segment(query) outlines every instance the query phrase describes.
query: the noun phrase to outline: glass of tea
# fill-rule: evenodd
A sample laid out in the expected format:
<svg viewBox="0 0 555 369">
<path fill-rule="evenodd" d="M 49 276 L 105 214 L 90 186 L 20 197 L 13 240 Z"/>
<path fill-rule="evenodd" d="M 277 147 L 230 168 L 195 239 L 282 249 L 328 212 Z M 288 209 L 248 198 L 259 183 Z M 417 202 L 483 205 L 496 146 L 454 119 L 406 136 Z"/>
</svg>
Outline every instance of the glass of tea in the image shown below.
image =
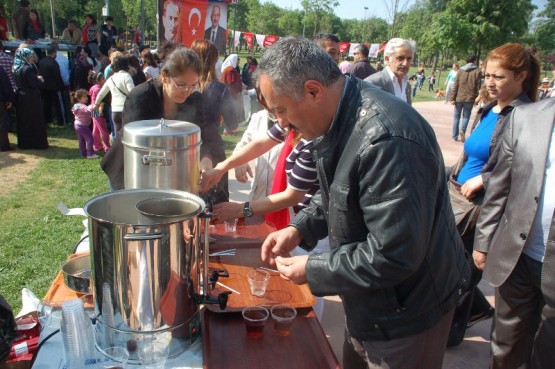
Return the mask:
<svg viewBox="0 0 555 369">
<path fill-rule="evenodd" d="M 262 306 L 249 306 L 251 307 L 246 307 L 242 310 L 242 314 L 246 327 L 247 337 L 257 339 L 262 337 L 263 335 L 264 326 L 270 314 L 268 310 Z"/>
<path fill-rule="evenodd" d="M 288 336 L 290 332 L 293 322 L 297 314 L 297 310 L 292 306 L 279 304 L 271 306 L 271 314 L 273 321 L 274 333 L 281 336 Z"/>
</svg>

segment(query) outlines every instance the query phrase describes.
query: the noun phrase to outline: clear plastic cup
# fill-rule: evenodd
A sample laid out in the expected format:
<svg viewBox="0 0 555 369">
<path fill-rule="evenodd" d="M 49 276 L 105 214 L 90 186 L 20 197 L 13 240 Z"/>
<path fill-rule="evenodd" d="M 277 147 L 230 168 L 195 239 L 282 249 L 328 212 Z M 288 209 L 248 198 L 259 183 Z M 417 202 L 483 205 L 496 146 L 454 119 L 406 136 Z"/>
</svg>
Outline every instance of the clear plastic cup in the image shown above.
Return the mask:
<svg viewBox="0 0 555 369">
<path fill-rule="evenodd" d="M 297 314 L 296 308 L 288 305 L 279 304 L 272 306 L 270 311 L 273 321 L 274 333 L 278 335 L 285 336 L 289 336 L 291 328 Z"/>
<path fill-rule="evenodd" d="M 144 341 L 139 342 L 137 353 L 140 361 L 144 368 L 149 369 L 160 369 L 164 368 L 169 352 L 169 346 L 166 342 L 144 340 Z"/>
<path fill-rule="evenodd" d="M 121 346 L 113 346 L 101 349 L 101 352 L 105 355 L 99 359 L 97 367 L 100 369 L 113 368 L 125 368 L 129 359 L 130 354 L 128 350 Z"/>
<path fill-rule="evenodd" d="M 225 227 L 225 231 L 229 233 L 233 233 L 236 232 L 237 228 L 238 219 L 236 218 L 228 220 L 226 220 L 224 222 Z"/>
<path fill-rule="evenodd" d="M 251 307 L 246 307 L 242 310 L 242 314 L 245 324 L 246 329 L 247 337 L 255 339 L 262 338 L 265 324 L 269 316 L 268 310 L 262 306 L 249 306 Z"/>
<path fill-rule="evenodd" d="M 247 276 L 251 291 L 251 294 L 258 297 L 262 297 L 265 294 L 267 285 L 268 285 L 270 278 L 270 274 L 263 270 L 257 269 L 253 269 L 255 270 L 250 270 L 247 274 Z"/>
</svg>

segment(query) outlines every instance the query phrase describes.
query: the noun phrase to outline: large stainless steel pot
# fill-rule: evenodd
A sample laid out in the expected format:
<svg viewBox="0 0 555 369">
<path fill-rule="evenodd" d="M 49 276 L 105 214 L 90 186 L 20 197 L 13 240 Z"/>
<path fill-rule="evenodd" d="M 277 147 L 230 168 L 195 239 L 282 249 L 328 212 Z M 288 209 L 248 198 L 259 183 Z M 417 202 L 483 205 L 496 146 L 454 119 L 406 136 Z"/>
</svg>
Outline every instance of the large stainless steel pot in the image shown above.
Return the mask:
<svg viewBox="0 0 555 369">
<path fill-rule="evenodd" d="M 200 237 L 201 218 L 205 207 L 204 201 L 195 195 L 177 190 L 147 189 L 132 189 L 112 192 L 95 197 L 85 204 L 84 209 L 89 218 L 91 265 L 95 312 L 99 321 L 97 325 L 102 332 L 96 334 L 99 347 L 138 340 L 137 333 L 142 335 L 159 332 L 170 332 L 172 337 L 184 338 L 192 344 L 199 331 L 199 303 L 218 303 L 225 308 L 227 294 L 212 298 L 205 297 L 206 286 L 205 268 L 200 265 L 207 265 L 207 247 L 201 248 Z M 178 354 L 188 346 L 180 343 L 172 354 Z M 209 223 L 205 222 L 205 230 Z"/>
<path fill-rule="evenodd" d="M 187 122 L 161 119 L 162 120 L 145 120 L 128 123 L 124 127 L 122 141 L 124 148 L 124 180 L 125 188 L 165 188 L 185 191 L 197 194 L 198 189 L 201 136 L 199 127 L 192 123 Z"/>
</svg>

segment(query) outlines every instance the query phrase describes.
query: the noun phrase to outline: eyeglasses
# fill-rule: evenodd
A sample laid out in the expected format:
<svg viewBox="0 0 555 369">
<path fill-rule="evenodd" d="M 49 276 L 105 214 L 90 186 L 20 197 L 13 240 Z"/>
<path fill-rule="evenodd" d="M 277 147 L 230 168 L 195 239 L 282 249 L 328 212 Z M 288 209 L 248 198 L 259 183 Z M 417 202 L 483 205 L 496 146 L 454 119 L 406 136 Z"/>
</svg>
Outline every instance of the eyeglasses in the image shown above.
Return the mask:
<svg viewBox="0 0 555 369">
<path fill-rule="evenodd" d="M 190 86 L 185 84 L 178 84 L 173 77 L 170 76 L 170 78 L 177 89 L 184 92 L 192 92 L 196 91 L 199 87 L 199 83 L 197 81 L 194 85 Z"/>
</svg>

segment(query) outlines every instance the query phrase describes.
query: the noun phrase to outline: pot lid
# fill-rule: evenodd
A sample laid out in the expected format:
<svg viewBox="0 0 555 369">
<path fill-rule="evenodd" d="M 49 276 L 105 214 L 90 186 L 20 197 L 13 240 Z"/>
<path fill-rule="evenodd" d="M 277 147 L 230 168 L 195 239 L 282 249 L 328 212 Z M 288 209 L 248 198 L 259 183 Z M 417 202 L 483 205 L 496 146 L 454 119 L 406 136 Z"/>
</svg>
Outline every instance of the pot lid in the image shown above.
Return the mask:
<svg viewBox="0 0 555 369">
<path fill-rule="evenodd" d="M 124 125 L 122 143 L 126 146 L 131 147 L 151 149 L 158 149 L 166 151 L 173 150 L 183 150 L 200 145 L 202 143 L 200 129 L 197 125 L 189 122 L 174 120 L 155 119 L 151 120 L 144 120 L 132 122 Z"/>
</svg>

